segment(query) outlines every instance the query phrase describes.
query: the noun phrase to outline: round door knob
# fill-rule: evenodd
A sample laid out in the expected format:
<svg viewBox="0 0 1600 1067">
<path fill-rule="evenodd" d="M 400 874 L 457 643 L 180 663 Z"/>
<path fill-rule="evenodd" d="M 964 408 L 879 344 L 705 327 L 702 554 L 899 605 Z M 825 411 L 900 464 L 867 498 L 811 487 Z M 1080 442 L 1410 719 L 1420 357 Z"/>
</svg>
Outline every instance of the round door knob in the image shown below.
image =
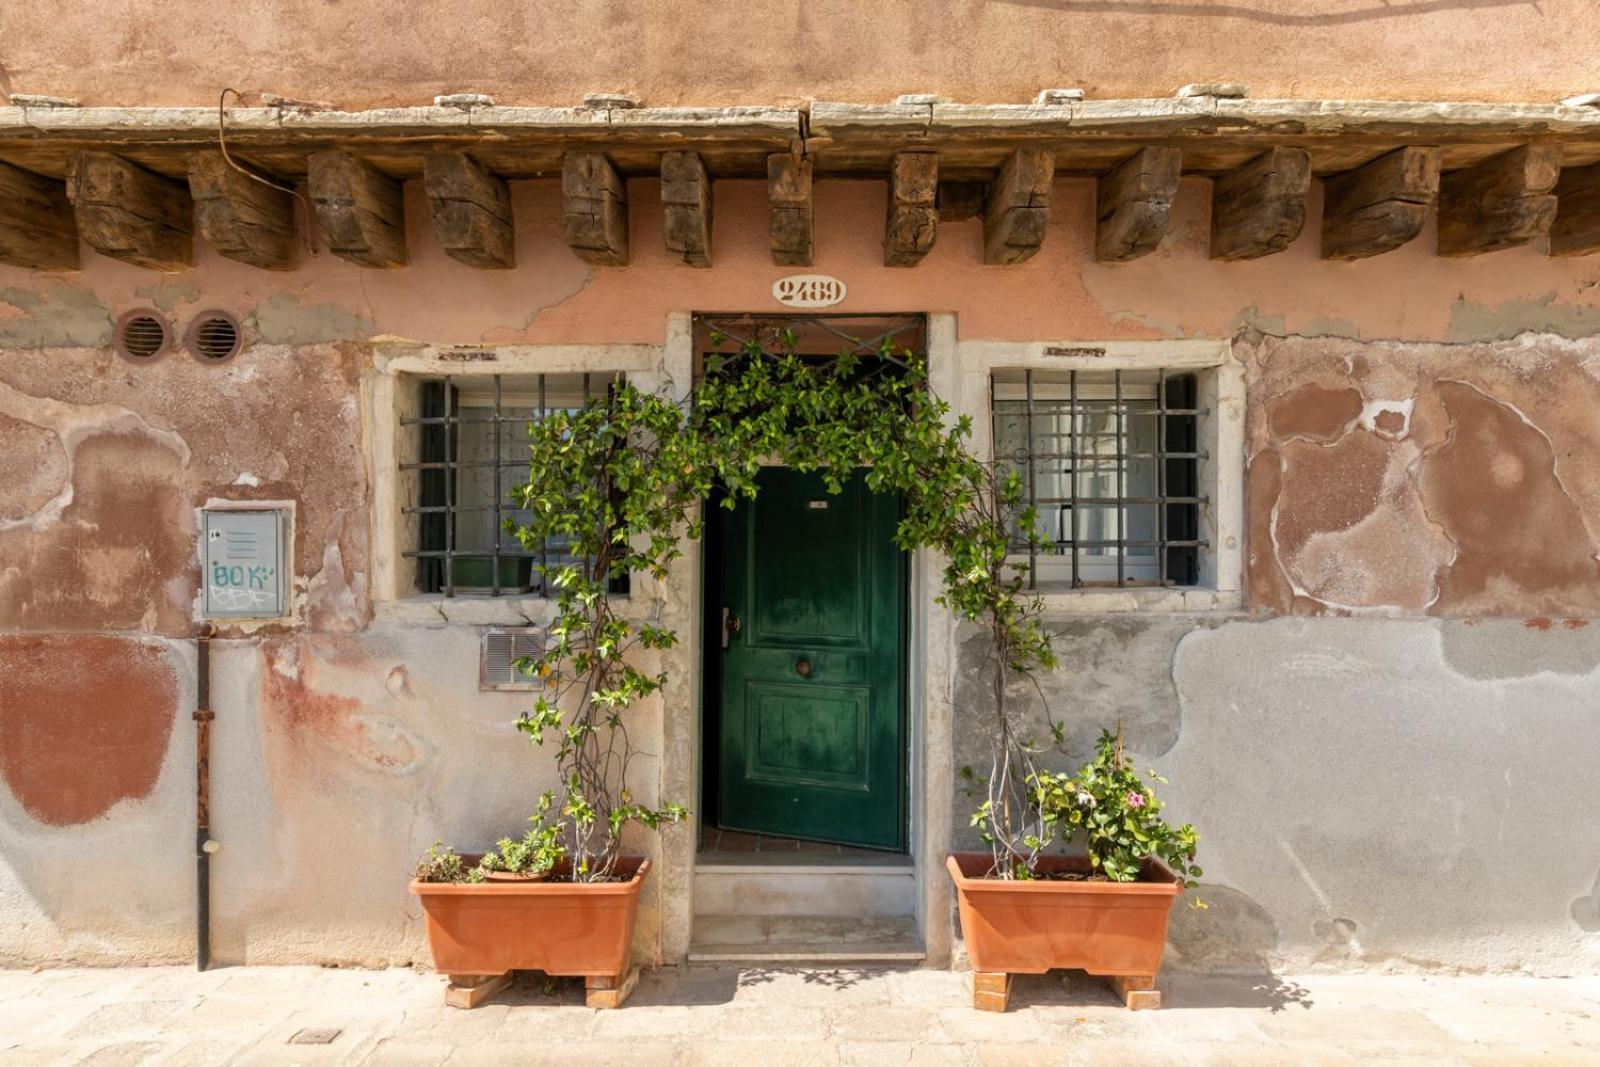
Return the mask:
<svg viewBox="0 0 1600 1067">
<path fill-rule="evenodd" d="M 812 665 L 809 659 L 803 657 L 796 660 L 794 667 L 796 674 L 803 678 L 808 677 L 812 674 Z"/>
</svg>

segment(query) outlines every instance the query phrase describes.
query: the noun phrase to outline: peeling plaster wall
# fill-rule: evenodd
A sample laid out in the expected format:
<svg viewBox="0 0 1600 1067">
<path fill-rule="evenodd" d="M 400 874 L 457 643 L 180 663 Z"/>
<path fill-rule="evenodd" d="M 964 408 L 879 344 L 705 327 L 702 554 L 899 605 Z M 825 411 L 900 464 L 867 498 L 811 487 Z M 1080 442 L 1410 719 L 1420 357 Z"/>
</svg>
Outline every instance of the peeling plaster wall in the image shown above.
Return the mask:
<svg viewBox="0 0 1600 1067">
<path fill-rule="evenodd" d="M 1016 268 L 982 267 L 979 223 L 943 224 L 936 248 L 915 271 L 881 267 L 882 184 L 826 181 L 817 187 L 817 270 L 848 282 L 847 311 L 954 311 L 962 339 L 1076 341 L 1230 337 L 1247 376 L 1248 591 L 1242 615 L 1134 613 L 1059 617 L 1064 667 L 1045 687 L 1077 757 L 1100 726 L 1124 719 L 1132 745 L 1171 773 L 1173 811 L 1201 825 L 1212 911 L 1179 914 L 1174 957 L 1189 966 L 1304 964 L 1594 971 L 1600 846 L 1591 834 L 1600 529 L 1600 257 L 1554 261 L 1529 248 L 1458 262 L 1432 256 L 1431 236 L 1376 261 L 1333 265 L 1316 258 L 1317 196 L 1305 235 L 1282 256 L 1237 265 L 1205 258 L 1206 183 L 1186 179 L 1164 247 L 1129 265 L 1092 261 L 1093 183 L 1063 179 L 1042 253 Z M 436 839 L 473 847 L 516 828 L 549 770 L 510 730 L 526 696 L 477 691 L 477 627 L 374 603 L 363 387 L 380 344 L 661 344 L 670 312 L 774 309 L 766 205 L 761 183 L 718 183 L 714 269 L 688 270 L 665 255 L 656 184 L 631 182 L 633 266 L 590 270 L 563 244 L 556 182 L 517 183 L 518 268 L 490 273 L 455 264 L 435 246 L 419 187 L 408 189 L 411 268 L 366 273 L 323 254 L 297 271 L 268 275 L 199 251 L 195 270 L 165 279 L 85 252 L 86 270 L 62 277 L 0 271 L 0 962 L 185 960 L 192 950 L 194 510 L 210 498 L 294 502 L 292 615 L 279 625 L 226 628 L 215 649 L 216 950 L 219 960 L 401 962 L 421 957 L 419 915 L 403 883 L 415 855 Z M 114 317 L 133 307 L 161 308 L 181 331 L 200 309 L 230 309 L 245 323 L 247 349 L 227 366 L 202 366 L 180 351 L 136 367 L 107 348 Z M 692 790 L 694 686 L 645 711 L 639 791 L 655 791 L 670 751 L 676 790 Z M 956 767 L 984 762 L 978 652 L 965 640 L 955 652 Z M 682 863 L 653 877 L 641 910 L 640 955 L 650 959 L 688 936 L 667 926 L 689 877 Z M 680 618 L 693 602 L 693 574 L 679 569 L 663 608 Z M 965 834 L 967 799 L 956 789 L 954 832 Z M 1425 903 L 1444 872 L 1444 907 Z M 1393 819 L 1389 795 L 1418 819 Z"/>
<path fill-rule="evenodd" d="M 299 0 L 238 7 L 132 0 L 110 17 L 99 10 L 11 4 L 0 16 L 0 91 L 62 94 L 97 103 L 210 104 L 224 84 L 364 107 L 413 104 L 445 91 L 486 91 L 515 103 L 570 103 L 594 88 L 635 92 L 654 104 L 763 103 L 800 97 L 874 100 L 909 91 L 935 91 L 966 100 L 1028 100 L 1042 87 L 1077 84 L 1097 96 L 1163 96 L 1187 82 L 1244 79 L 1261 95 L 1413 99 L 1548 99 L 1595 87 L 1600 69 L 1588 43 L 1600 35 L 1600 18 L 1585 0 L 1239 0 L 1223 3 L 1009 0 L 928 5 L 896 0 L 863 5 L 826 0 L 754 0 L 736 5 L 659 0 L 593 5 L 538 1 L 467 0 L 445 7 L 395 8 L 370 0 L 336 4 Z M 1462 42 L 1479 39 L 1492 26 L 1491 44 L 1463 57 Z"/>
<path fill-rule="evenodd" d="M 1141 767 L 1152 765 L 1171 782 L 1160 789 L 1171 817 L 1197 825 L 1207 910 L 1175 909 L 1168 961 L 1175 966 L 1246 971 L 1403 968 L 1589 975 L 1600 967 L 1600 841 L 1590 829 L 1600 817 L 1600 627 L 1530 627 L 1521 622 L 1122 617 L 1052 621 L 1065 670 L 1046 679 L 1045 695 L 1067 741 L 1044 762 L 1065 770 L 1089 757 L 1098 729 L 1125 719 L 1127 745 Z M 956 763 L 984 774 L 989 763 L 981 643 L 969 634 L 958 653 Z M 1039 696 L 1019 688 L 1024 721 L 1046 738 Z M 958 788 L 956 814 L 971 811 L 975 800 Z M 962 818 L 957 841 L 978 847 Z"/>
<path fill-rule="evenodd" d="M 1365 345 L 1345 340 L 1259 339 L 1236 346 L 1248 369 L 1249 588 L 1251 605 L 1271 612 L 1470 615 L 1589 616 L 1600 614 L 1600 440 L 1596 434 L 1600 397 L 1594 343 L 1530 336 L 1510 343 L 1457 345 Z"/>
</svg>

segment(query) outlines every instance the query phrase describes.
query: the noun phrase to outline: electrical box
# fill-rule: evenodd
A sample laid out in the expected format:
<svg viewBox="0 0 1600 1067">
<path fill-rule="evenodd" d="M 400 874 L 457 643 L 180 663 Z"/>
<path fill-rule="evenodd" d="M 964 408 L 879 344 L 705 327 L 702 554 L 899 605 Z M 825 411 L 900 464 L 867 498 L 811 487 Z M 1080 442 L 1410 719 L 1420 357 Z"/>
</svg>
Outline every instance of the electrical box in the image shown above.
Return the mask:
<svg viewBox="0 0 1600 1067">
<path fill-rule="evenodd" d="M 203 510 L 203 614 L 210 618 L 280 618 L 284 613 L 284 550 L 288 520 L 283 509 L 217 509 Z"/>
</svg>

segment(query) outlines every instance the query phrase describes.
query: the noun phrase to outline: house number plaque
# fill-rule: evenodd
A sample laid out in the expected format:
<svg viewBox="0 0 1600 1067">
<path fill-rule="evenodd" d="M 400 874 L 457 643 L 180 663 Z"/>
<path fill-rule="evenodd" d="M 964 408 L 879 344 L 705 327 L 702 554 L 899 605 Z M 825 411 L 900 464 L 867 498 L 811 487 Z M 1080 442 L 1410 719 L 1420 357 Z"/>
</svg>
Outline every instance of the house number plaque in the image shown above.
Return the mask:
<svg viewBox="0 0 1600 1067">
<path fill-rule="evenodd" d="M 847 292 L 844 282 L 834 277 L 816 274 L 786 276 L 773 283 L 772 291 L 774 298 L 783 305 L 798 308 L 819 308 L 837 305 L 845 299 Z"/>
</svg>

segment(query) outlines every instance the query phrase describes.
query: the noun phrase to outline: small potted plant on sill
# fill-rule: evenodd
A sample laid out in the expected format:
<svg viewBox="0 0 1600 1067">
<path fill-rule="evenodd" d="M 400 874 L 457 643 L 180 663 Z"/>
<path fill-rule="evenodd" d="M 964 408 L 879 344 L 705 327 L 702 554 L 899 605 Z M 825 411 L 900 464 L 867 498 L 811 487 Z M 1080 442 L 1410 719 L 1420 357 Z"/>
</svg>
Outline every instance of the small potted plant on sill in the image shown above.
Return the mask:
<svg viewBox="0 0 1600 1067">
<path fill-rule="evenodd" d="M 974 1006 L 1004 1012 L 1013 974 L 1074 967 L 1108 979 L 1130 1008 L 1160 1005 L 1154 982 L 1164 951 L 1170 906 L 1203 872 L 1194 864 L 1196 836 L 1193 826 L 1170 827 L 1161 815 L 1161 802 L 1125 757 L 1120 734 L 1102 733 L 1096 756 L 1074 775 L 1054 773 L 1036 766 L 1037 746 L 1020 734 L 1008 698 L 1008 682 L 1054 667 L 1055 656 L 1040 621 L 1041 601 L 1024 597 L 1025 568 L 1011 561 L 1013 529 L 1032 541 L 1038 539 L 1034 512 L 1021 506 L 1020 478 L 990 470 L 971 503 L 965 581 L 947 585 L 950 606 L 958 615 L 987 628 L 993 660 L 993 763 L 986 781 L 987 795 L 971 819 L 990 851 L 952 853 L 946 866 L 956 887 L 963 938 L 974 972 Z M 1069 856 L 1049 851 L 1058 838 L 1082 835 L 1087 855 Z M 1050 730 L 1058 743 L 1064 731 L 1052 721 Z"/>
</svg>

